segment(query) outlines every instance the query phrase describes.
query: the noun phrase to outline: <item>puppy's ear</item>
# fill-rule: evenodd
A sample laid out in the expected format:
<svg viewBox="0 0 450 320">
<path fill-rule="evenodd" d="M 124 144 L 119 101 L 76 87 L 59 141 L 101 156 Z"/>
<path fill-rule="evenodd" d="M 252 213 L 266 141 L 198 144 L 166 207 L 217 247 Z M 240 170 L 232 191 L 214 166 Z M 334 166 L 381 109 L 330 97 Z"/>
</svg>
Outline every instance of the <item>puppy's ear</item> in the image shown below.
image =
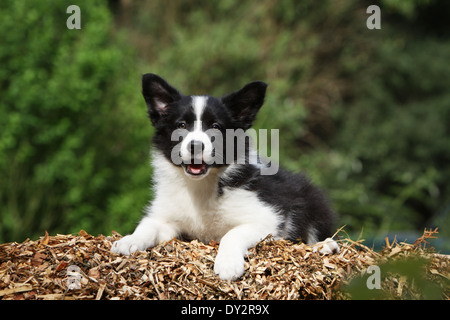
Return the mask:
<svg viewBox="0 0 450 320">
<path fill-rule="evenodd" d="M 142 92 L 148 108 L 148 113 L 152 123 L 154 125 L 158 122 L 160 118 L 164 116 L 167 112 L 167 106 L 172 102 L 180 100 L 182 96 L 176 89 L 171 86 L 163 79 L 157 75 L 148 73 L 143 75 L 142 80 Z"/>
<path fill-rule="evenodd" d="M 237 126 L 245 130 L 251 127 L 252 124 L 256 117 L 257 113 L 263 104 L 266 92 L 267 84 L 261 81 L 256 81 L 248 84 L 239 90 L 235 92 L 222 97 L 222 101 L 229 110 L 230 110 L 235 121 L 237 121 Z"/>
</svg>

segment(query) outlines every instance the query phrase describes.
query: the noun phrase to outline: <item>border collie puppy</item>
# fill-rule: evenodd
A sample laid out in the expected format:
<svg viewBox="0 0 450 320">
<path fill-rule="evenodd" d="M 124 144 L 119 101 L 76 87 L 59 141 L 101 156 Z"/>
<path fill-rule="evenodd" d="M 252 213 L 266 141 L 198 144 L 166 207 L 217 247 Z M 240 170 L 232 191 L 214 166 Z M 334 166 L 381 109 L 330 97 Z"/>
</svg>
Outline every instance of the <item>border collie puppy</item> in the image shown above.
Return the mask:
<svg viewBox="0 0 450 320">
<path fill-rule="evenodd" d="M 271 174 L 262 174 L 262 169 L 267 168 L 268 163 L 259 157 L 246 138 L 242 149 L 234 143 L 241 139 L 234 133 L 248 131 L 264 101 L 267 84 L 259 81 L 252 82 L 235 92 L 219 98 L 208 96 L 184 95 L 170 85 L 162 78 L 153 74 L 145 74 L 142 79 L 143 95 L 147 104 L 149 117 L 155 129 L 153 140 L 152 158 L 155 195 L 153 202 L 145 209 L 145 215 L 133 233 L 112 244 L 112 252 L 128 255 L 138 250 L 143 250 L 174 238 L 195 239 L 207 243 L 213 240 L 220 243 L 213 270 L 224 280 L 234 280 L 244 274 L 244 258 L 248 249 L 270 234 L 275 237 L 314 244 L 321 240 L 316 248 L 325 255 L 339 250 L 338 244 L 331 239 L 334 215 L 321 191 L 312 185 L 304 175 L 290 173 L 281 169 Z"/>
</svg>

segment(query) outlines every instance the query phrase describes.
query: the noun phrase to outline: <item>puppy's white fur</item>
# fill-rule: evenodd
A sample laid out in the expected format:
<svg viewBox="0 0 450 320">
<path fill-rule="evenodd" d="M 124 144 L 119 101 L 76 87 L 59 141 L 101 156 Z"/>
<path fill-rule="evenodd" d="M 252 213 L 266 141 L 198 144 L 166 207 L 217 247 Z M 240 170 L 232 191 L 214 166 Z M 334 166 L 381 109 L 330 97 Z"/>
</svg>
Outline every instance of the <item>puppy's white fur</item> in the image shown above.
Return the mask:
<svg viewBox="0 0 450 320">
<path fill-rule="evenodd" d="M 146 209 L 146 215 L 139 224 L 133 234 L 126 236 L 113 244 L 112 252 L 128 255 L 138 250 L 144 250 L 157 244 L 162 241 L 167 241 L 181 234 L 191 235 L 203 242 L 214 240 L 220 243 L 214 269 L 221 279 L 228 280 L 236 279 L 244 273 L 244 257 L 248 249 L 277 229 L 280 222 L 275 209 L 260 201 L 255 193 L 242 189 L 224 189 L 222 194 L 219 198 L 217 191 L 218 179 L 223 170 L 234 170 L 232 165 L 225 169 L 212 168 L 210 174 L 203 179 L 200 183 L 187 177 L 181 168 L 175 168 L 160 152 L 156 151 L 153 154 L 154 177 L 157 187 L 154 201 Z M 174 193 L 174 186 L 178 190 Z"/>
</svg>

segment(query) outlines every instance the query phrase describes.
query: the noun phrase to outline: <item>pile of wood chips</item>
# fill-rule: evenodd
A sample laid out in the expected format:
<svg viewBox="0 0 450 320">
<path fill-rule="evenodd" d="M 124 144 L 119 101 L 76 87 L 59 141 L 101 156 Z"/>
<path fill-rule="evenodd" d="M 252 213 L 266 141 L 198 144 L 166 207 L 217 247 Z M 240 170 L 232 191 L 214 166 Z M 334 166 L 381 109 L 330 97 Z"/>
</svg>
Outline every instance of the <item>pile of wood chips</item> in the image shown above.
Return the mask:
<svg viewBox="0 0 450 320">
<path fill-rule="evenodd" d="M 443 299 L 450 299 L 450 289 L 447 284 L 450 277 L 448 256 L 435 254 L 424 248 L 423 243 L 437 231 L 426 233 L 413 244 L 386 242 L 385 250 L 378 253 L 363 245 L 362 241 L 340 240 L 340 253 L 326 256 L 312 250 L 310 246 L 267 238 L 250 251 L 246 261 L 246 273 L 237 281 L 222 281 L 214 274 L 213 267 L 218 247 L 217 243 L 204 244 L 197 241 L 186 242 L 173 240 L 143 252 L 138 252 L 128 257 L 110 253 L 111 244 L 122 236 L 114 232 L 112 236 L 93 236 L 82 230 L 78 235 L 62 235 L 50 236 L 46 234 L 37 241 L 28 240 L 22 243 L 8 243 L 0 245 L 0 299 L 200 299 L 206 300 L 217 299 L 347 299 L 352 297 L 340 290 L 341 286 L 369 266 L 397 256 L 420 255 L 428 258 L 427 275 L 443 286 Z"/>
</svg>

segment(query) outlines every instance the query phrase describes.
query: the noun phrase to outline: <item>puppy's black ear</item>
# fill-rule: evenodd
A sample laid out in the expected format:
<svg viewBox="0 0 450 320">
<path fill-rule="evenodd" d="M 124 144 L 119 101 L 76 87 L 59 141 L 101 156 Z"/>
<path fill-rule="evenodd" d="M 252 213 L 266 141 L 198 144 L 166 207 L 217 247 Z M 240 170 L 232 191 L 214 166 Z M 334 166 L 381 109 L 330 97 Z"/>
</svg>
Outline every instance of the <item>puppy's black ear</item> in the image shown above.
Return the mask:
<svg viewBox="0 0 450 320">
<path fill-rule="evenodd" d="M 267 84 L 261 81 L 256 81 L 248 84 L 239 90 L 235 92 L 225 96 L 221 99 L 225 106 L 230 110 L 235 121 L 237 121 L 237 126 L 245 130 L 251 127 L 252 124 L 256 117 L 257 113 L 263 104 L 266 92 Z"/>
<path fill-rule="evenodd" d="M 160 118 L 164 116 L 167 112 L 167 106 L 171 103 L 175 101 L 180 100 L 182 96 L 176 89 L 171 86 L 163 79 L 157 75 L 148 73 L 143 75 L 142 80 L 142 92 L 148 108 L 148 113 L 152 123 L 154 125 L 158 122 Z"/>
</svg>

